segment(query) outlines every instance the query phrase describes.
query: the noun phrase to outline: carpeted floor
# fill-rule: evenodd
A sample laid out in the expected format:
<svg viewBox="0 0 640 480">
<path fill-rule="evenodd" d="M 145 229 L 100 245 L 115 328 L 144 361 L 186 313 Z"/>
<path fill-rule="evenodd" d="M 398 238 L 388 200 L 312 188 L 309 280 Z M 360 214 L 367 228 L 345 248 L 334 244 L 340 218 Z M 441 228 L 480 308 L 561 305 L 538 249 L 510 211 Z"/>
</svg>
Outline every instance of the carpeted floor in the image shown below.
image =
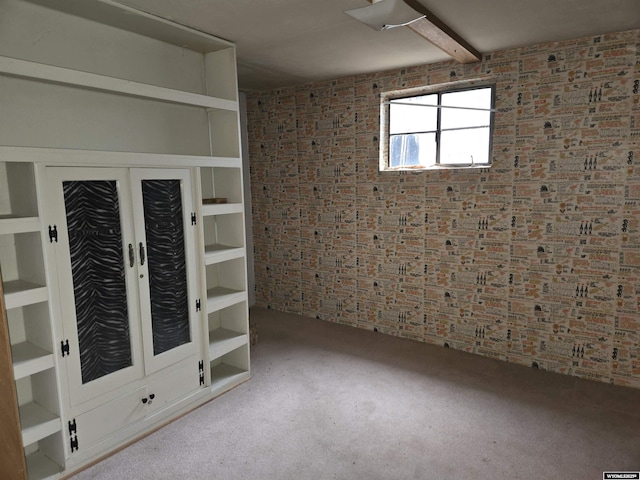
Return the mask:
<svg viewBox="0 0 640 480">
<path fill-rule="evenodd" d="M 253 309 L 250 315 L 259 328 L 259 341 L 252 351 L 252 380 L 78 475 L 72 479 L 218 479 L 222 480 L 323 479 L 445 479 L 600 480 L 605 470 L 640 471 L 640 391 L 601 384 L 508 364 L 448 349 L 269 310 Z"/>
</svg>

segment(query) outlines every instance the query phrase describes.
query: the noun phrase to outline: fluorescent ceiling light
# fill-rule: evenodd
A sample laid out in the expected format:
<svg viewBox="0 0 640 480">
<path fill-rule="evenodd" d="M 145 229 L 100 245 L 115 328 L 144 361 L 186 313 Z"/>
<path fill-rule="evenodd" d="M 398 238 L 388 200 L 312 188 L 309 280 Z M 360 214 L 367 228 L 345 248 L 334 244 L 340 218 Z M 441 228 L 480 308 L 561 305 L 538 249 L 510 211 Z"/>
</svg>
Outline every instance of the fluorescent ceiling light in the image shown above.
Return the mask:
<svg viewBox="0 0 640 480">
<path fill-rule="evenodd" d="M 362 22 L 377 31 L 403 26 L 410 24 L 425 17 L 423 14 L 415 10 L 402 0 L 381 0 L 364 7 L 348 10 L 345 13 Z"/>
</svg>

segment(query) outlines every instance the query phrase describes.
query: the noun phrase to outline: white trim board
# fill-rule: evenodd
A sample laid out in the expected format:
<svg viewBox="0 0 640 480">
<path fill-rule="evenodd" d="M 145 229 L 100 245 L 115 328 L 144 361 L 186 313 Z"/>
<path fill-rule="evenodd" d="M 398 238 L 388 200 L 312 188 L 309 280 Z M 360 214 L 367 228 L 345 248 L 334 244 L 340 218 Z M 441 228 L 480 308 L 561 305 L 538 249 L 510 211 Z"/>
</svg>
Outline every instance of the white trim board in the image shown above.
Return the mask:
<svg viewBox="0 0 640 480">
<path fill-rule="evenodd" d="M 160 17 L 111 0 L 27 0 L 27 1 L 73 15 L 108 25 L 202 53 L 208 53 L 232 47 L 233 43 Z"/>
<path fill-rule="evenodd" d="M 0 145 L 0 162 L 32 162 L 64 164 L 70 166 L 86 166 L 90 164 L 102 164 L 125 165 L 132 167 L 153 165 L 158 166 L 173 166 L 178 165 L 198 167 L 213 167 L 242 168 L 241 158 L 149 153 L 124 152 L 36 147 L 8 146 Z"/>
<path fill-rule="evenodd" d="M 0 56 L 0 74 L 8 75 L 85 88 L 179 104 L 217 110 L 237 111 L 239 102 L 188 92 L 117 78 L 55 66 L 2 56 Z"/>
</svg>

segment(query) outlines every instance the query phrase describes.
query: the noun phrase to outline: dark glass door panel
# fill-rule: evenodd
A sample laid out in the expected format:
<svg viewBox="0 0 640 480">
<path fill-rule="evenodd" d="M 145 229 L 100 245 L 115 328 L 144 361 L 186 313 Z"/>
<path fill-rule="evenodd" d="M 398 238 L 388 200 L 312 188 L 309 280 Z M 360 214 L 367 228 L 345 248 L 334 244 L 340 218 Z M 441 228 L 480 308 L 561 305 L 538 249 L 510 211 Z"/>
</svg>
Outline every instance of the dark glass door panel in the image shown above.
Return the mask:
<svg viewBox="0 0 640 480">
<path fill-rule="evenodd" d="M 187 272 L 185 252 L 185 236 L 183 220 L 182 190 L 181 181 L 172 179 L 142 180 L 142 189 L 146 243 L 146 251 L 140 256 L 148 261 L 149 288 L 153 337 L 153 348 L 155 356 L 190 342 L 190 330 L 188 300 Z"/>
<path fill-rule="evenodd" d="M 64 181 L 63 186 L 70 254 L 82 380 L 84 384 L 131 366 L 132 356 L 127 301 L 127 295 L 117 182 L 109 180 L 89 181 Z"/>
</svg>

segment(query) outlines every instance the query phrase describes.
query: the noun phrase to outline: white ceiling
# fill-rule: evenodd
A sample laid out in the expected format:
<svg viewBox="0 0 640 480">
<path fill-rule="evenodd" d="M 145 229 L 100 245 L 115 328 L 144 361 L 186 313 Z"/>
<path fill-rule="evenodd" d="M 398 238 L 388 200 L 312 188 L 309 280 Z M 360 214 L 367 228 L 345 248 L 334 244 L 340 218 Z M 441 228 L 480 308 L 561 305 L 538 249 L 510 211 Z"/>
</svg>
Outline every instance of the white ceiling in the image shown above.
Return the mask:
<svg viewBox="0 0 640 480">
<path fill-rule="evenodd" d="M 436 62 L 449 59 L 444 53 L 405 27 L 377 32 L 345 14 L 344 10 L 366 6 L 368 0 L 116 0 L 122 3 L 234 42 L 237 47 L 239 89 L 246 91 L 268 89 L 362 73 Z M 422 4 L 482 53 L 503 49 L 640 28 L 640 0 L 420 0 Z"/>
</svg>

